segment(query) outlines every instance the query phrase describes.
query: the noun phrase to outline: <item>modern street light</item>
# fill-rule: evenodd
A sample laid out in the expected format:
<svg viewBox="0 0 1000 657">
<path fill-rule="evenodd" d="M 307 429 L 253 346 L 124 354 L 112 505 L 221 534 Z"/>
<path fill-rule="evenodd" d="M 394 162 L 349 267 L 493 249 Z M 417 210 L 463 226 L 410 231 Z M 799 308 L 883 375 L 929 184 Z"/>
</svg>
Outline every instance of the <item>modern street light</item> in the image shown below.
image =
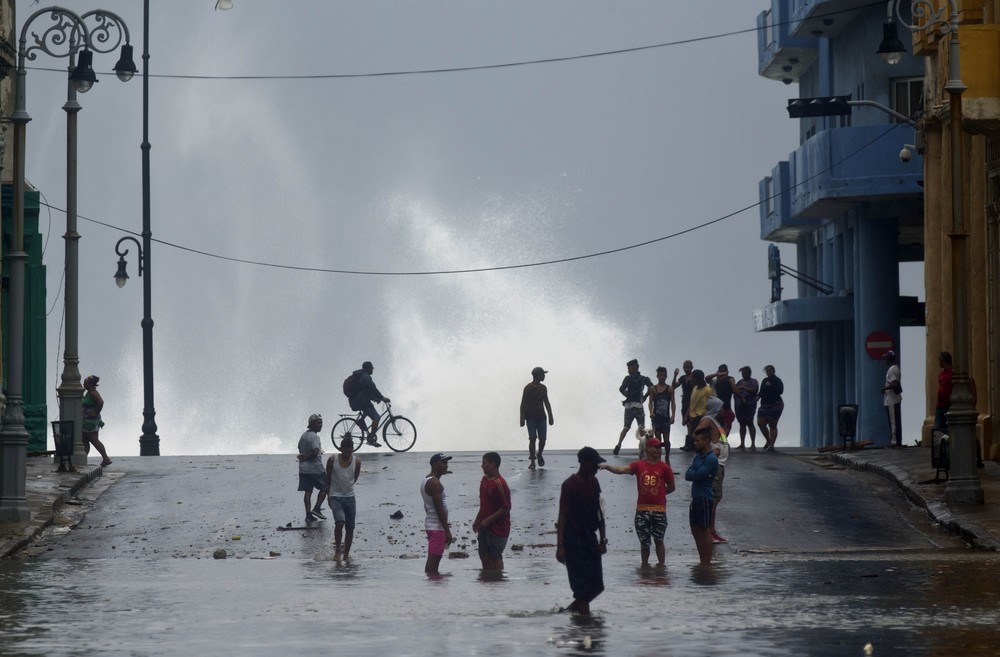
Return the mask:
<svg viewBox="0 0 1000 657">
<path fill-rule="evenodd" d="M 936 31 L 943 37 L 948 37 L 948 64 L 949 78 L 943 88 L 949 94 L 950 102 L 949 110 L 951 151 L 952 223 L 949 238 L 951 242 L 954 352 L 953 388 L 950 409 L 947 414 L 950 438 L 951 464 L 945 497 L 948 504 L 984 504 L 984 494 L 976 468 L 976 423 L 978 415 L 973 405 L 969 373 L 970 358 L 969 337 L 969 289 L 970 281 L 968 245 L 969 227 L 964 215 L 963 144 L 963 124 L 962 95 L 966 88 L 960 77 L 959 16 L 956 0 L 948 0 L 948 11 L 931 0 L 909 0 L 914 24 L 906 23 L 900 12 L 903 0 L 888 0 L 883 42 L 877 51 L 890 64 L 897 63 L 905 49 L 897 36 L 894 43 L 895 20 L 914 33 Z"/>
<path fill-rule="evenodd" d="M 87 457 L 82 440 L 82 404 L 83 390 L 79 365 L 79 234 L 77 230 L 77 115 L 81 108 L 76 99 L 77 92 L 89 90 L 98 79 L 92 68 L 93 52 L 110 53 L 121 47 L 121 55 L 114 69 L 119 79 L 127 83 L 136 71 L 127 25 L 118 15 L 104 10 L 93 10 L 79 16 L 80 22 L 89 29 L 85 40 L 80 40 L 75 30 L 71 33 L 67 54 L 71 74 L 67 89 L 67 101 L 63 108 L 67 116 L 66 231 L 65 238 L 65 336 L 64 367 L 57 391 L 59 401 L 60 421 L 73 421 L 73 450 L 72 465 L 86 465 Z M 74 62 L 79 49 L 79 60 Z"/>
<path fill-rule="evenodd" d="M 142 201 L 142 245 L 133 237 L 126 236 L 115 244 L 115 253 L 119 255 L 118 270 L 115 276 L 117 287 L 123 287 L 128 279 L 124 257 L 129 252 L 119 250 L 123 241 L 130 240 L 135 243 L 138 250 L 139 266 L 138 272 L 143 281 L 143 318 L 141 322 L 143 343 L 143 381 L 144 399 L 142 433 L 139 439 L 141 456 L 160 456 L 159 440 L 155 418 L 153 354 L 153 321 L 151 311 L 151 210 L 149 120 L 149 0 L 144 0 L 143 6 L 142 133 L 141 153 L 142 157 L 141 171 Z"/>
<path fill-rule="evenodd" d="M 29 436 L 25 428 L 22 390 L 23 386 L 25 274 L 24 227 L 25 161 L 26 125 L 31 120 L 26 110 L 26 60 L 35 60 L 39 52 L 58 58 L 80 55 L 78 66 L 71 67 L 70 83 L 77 91 L 86 92 L 97 79 L 92 69 L 91 34 L 82 17 L 67 9 L 53 7 L 37 10 L 25 21 L 20 34 L 16 77 L 15 110 L 11 118 L 14 128 L 14 183 L 12 244 L 7 257 L 10 263 L 6 401 L 0 431 L 0 522 L 21 522 L 31 518 L 25 494 L 26 450 Z M 71 251 L 75 263 L 76 251 L 75 213 L 73 226 L 67 211 L 67 269 L 70 265 Z M 29 29 L 36 19 L 43 16 L 50 17 L 53 23 L 40 33 L 31 32 L 32 46 L 28 45 Z M 120 21 L 117 16 L 106 12 L 90 12 L 106 30 L 111 16 Z M 75 172 L 75 145 L 69 145 L 68 151 Z M 67 113 L 72 117 L 78 108 L 67 107 Z"/>
</svg>

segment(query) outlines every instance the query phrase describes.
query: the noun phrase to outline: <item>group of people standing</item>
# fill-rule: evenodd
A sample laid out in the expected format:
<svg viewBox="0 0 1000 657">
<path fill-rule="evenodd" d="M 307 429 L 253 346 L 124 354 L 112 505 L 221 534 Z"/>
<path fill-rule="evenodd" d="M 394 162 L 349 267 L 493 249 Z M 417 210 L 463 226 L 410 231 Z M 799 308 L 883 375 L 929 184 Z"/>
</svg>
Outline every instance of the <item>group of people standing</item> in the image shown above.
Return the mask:
<svg viewBox="0 0 1000 657">
<path fill-rule="evenodd" d="M 740 367 L 740 380 L 730 376 L 727 364 L 721 364 L 715 372 L 707 375 L 689 360 L 683 361 L 682 370 L 674 368 L 672 382 L 666 383 L 667 369 L 661 366 L 656 369 L 656 384 L 640 373 L 638 361 L 634 359 L 626 364 L 628 373 L 618 389 L 623 396 L 624 416 L 623 428 L 613 452 L 617 455 L 626 436 L 635 422 L 641 435 L 645 435 L 645 410 L 648 406 L 651 425 L 650 433 L 665 445 L 665 457 L 669 462 L 671 425 L 675 423 L 677 414 L 676 397 L 679 390 L 681 401 L 680 415 L 685 432 L 683 451 L 694 451 L 694 431 L 706 413 L 709 398 L 716 397 L 722 404 L 720 420 L 727 436 L 736 420 L 739 424 L 740 444 L 736 449 L 746 449 L 746 439 L 749 432 L 750 451 L 755 451 L 758 426 L 764 439 L 763 451 L 773 450 L 778 436 L 778 423 L 784 407 L 782 396 L 785 389 L 772 364 L 764 366 L 765 378 L 759 382 L 752 376 L 752 369 L 748 366 Z"/>
</svg>

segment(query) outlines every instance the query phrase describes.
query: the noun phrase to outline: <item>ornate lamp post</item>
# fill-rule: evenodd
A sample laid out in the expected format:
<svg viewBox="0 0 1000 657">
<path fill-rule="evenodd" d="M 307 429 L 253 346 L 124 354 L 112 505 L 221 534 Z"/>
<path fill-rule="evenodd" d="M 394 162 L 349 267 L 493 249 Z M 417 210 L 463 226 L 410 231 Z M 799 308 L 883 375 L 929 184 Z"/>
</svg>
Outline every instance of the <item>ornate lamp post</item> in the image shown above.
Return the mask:
<svg viewBox="0 0 1000 657">
<path fill-rule="evenodd" d="M 951 146 L 952 226 L 949 234 L 952 256 L 952 277 L 954 352 L 953 388 L 950 409 L 947 415 L 950 436 L 951 464 L 945 500 L 950 504 L 984 504 L 984 494 L 976 469 L 976 423 L 978 415 L 972 403 L 969 370 L 969 284 L 970 280 L 968 246 L 969 227 L 964 215 L 963 136 L 962 94 L 967 88 L 960 79 L 959 16 L 956 0 L 947 0 L 948 11 L 931 0 L 910 0 L 914 24 L 904 21 L 900 12 L 902 0 L 889 0 L 883 41 L 878 51 L 891 64 L 898 62 L 904 49 L 896 34 L 894 18 L 911 32 L 924 32 L 936 30 L 944 37 L 948 37 L 949 79 L 943 87 L 950 97 L 949 124 Z"/>
<path fill-rule="evenodd" d="M 67 116 L 67 196 L 65 250 L 65 339 L 64 366 L 60 385 L 57 389 L 61 420 L 73 420 L 73 465 L 85 465 L 87 458 L 82 442 L 82 403 L 83 391 L 79 366 L 78 344 L 79 322 L 79 235 L 77 231 L 77 115 L 81 108 L 76 99 L 77 90 L 86 91 L 71 80 L 67 87 L 67 101 L 63 108 Z M 76 71 L 75 61 L 78 49 L 87 48 L 80 53 L 80 65 L 89 69 L 92 52 L 107 53 L 114 51 L 121 45 L 121 56 L 114 69 L 121 81 L 129 81 L 136 71 L 128 28 L 122 19 L 114 13 L 102 10 L 94 10 L 78 16 L 81 24 L 90 26 L 86 40 L 79 39 L 75 30 L 71 35 L 66 55 L 69 59 L 70 71 Z"/>
<path fill-rule="evenodd" d="M 92 68 L 91 34 L 82 18 L 73 12 L 62 8 L 53 7 L 36 11 L 26 20 L 20 33 L 16 79 L 15 110 L 10 120 L 14 125 L 14 158 L 13 239 L 8 257 L 10 264 L 10 287 L 8 329 L 7 395 L 0 432 L 0 451 L 3 455 L 0 470 L 0 522 L 18 522 L 28 520 L 30 516 L 25 494 L 27 432 L 25 428 L 22 391 L 23 384 L 25 271 L 24 230 L 25 160 L 26 125 L 30 120 L 26 107 L 26 60 L 34 60 L 40 52 L 59 58 L 72 57 L 79 52 L 79 62 L 71 69 L 70 82 L 75 85 L 76 91 L 85 92 L 97 81 Z M 75 265 L 76 250 L 75 221 L 71 227 L 67 215 L 67 268 L 70 267 L 71 247 Z M 53 24 L 40 33 L 31 32 L 32 44 L 28 45 L 29 29 L 37 18 L 49 16 Z M 120 18 L 107 12 L 92 12 L 93 17 L 106 26 L 113 15 L 120 24 Z M 67 151 L 75 165 L 75 144 Z M 72 115 L 76 110 L 69 106 L 66 111 Z"/>
</svg>

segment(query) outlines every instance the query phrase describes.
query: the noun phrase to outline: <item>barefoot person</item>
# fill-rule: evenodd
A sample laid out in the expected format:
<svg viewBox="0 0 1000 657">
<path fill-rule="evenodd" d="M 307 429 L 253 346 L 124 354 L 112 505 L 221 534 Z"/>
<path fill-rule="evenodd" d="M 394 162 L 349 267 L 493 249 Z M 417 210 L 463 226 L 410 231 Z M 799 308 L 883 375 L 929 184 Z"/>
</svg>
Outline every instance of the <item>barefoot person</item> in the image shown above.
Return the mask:
<svg viewBox="0 0 1000 657">
<path fill-rule="evenodd" d="M 428 543 L 428 554 L 425 566 L 425 573 L 431 577 L 440 577 L 439 566 L 446 546 L 451 544 L 453 539 L 450 529 L 444 491 L 440 478 L 449 472 L 448 468 L 451 457 L 437 452 L 430 459 L 430 472 L 421 483 L 420 490 L 426 515 L 425 527 Z"/>
<path fill-rule="evenodd" d="M 97 389 L 100 378 L 95 375 L 89 375 L 83 382 L 85 392 L 82 402 L 82 438 L 88 454 L 90 445 L 94 446 L 102 457 L 101 467 L 112 464 L 105 447 L 99 438 L 99 430 L 105 425 L 101 418 L 101 412 L 104 404 L 103 399 Z"/>
<path fill-rule="evenodd" d="M 356 518 L 356 499 L 354 487 L 360 475 L 361 469 L 361 460 L 354 452 L 353 436 L 348 435 L 343 437 L 339 446 L 339 454 L 330 456 L 326 465 L 326 482 L 328 490 L 328 500 L 335 522 L 334 538 L 335 542 L 334 560 L 348 559 L 352 545 Z"/>
<path fill-rule="evenodd" d="M 656 437 L 648 437 L 645 443 L 645 454 L 643 459 L 635 461 L 626 466 L 617 466 L 601 463 L 598 468 L 620 475 L 635 475 L 638 493 L 634 523 L 636 534 L 640 542 L 641 556 L 641 563 L 644 567 L 649 565 L 650 547 L 651 543 L 655 543 L 658 566 L 665 566 L 665 552 L 664 537 L 667 526 L 666 507 L 666 496 L 675 491 L 675 483 L 670 464 L 660 459 L 661 443 Z"/>
<path fill-rule="evenodd" d="M 777 426 L 784 407 L 782 395 L 784 391 L 782 380 L 775 373 L 774 365 L 768 365 L 764 367 L 765 377 L 760 384 L 759 391 L 757 397 L 760 403 L 757 414 L 758 425 L 765 440 L 763 451 L 773 450 L 778 436 L 778 430 Z"/>
<path fill-rule="evenodd" d="M 711 565 L 713 542 L 711 531 L 711 510 L 713 498 L 712 484 L 718 468 L 718 459 L 711 447 L 713 434 L 717 431 L 712 423 L 707 423 L 711 426 L 699 426 L 694 431 L 693 439 L 696 455 L 685 474 L 685 480 L 692 482 L 691 501 L 689 509 L 689 519 L 691 531 L 699 554 L 700 566 L 706 567 Z"/>
<path fill-rule="evenodd" d="M 656 368 L 657 383 L 649 391 L 648 403 L 652 429 L 656 438 L 665 446 L 664 457 L 669 463 L 670 451 L 670 431 L 676 415 L 676 405 L 674 387 L 666 382 L 667 370 L 663 365 Z"/>
<path fill-rule="evenodd" d="M 484 475 L 480 483 L 480 509 L 473 523 L 473 531 L 478 534 L 478 548 L 484 573 L 498 573 L 504 570 L 503 554 L 510 532 L 510 519 L 511 499 L 510 490 L 505 480 L 499 473 L 501 458 L 497 452 L 487 452 L 482 459 L 482 468 Z"/>
<path fill-rule="evenodd" d="M 578 453 L 579 471 L 564 481 L 561 491 L 557 529 L 557 546 L 556 557 L 559 562 L 565 564 L 574 600 L 566 610 L 585 616 L 590 616 L 590 602 L 604 591 L 602 564 L 602 555 L 606 553 L 607 545 L 605 526 L 600 497 L 601 488 L 596 477 L 599 465 L 605 461 L 592 447 L 583 447 Z M 599 532 L 600 540 L 595 536 L 595 532 Z"/>
</svg>

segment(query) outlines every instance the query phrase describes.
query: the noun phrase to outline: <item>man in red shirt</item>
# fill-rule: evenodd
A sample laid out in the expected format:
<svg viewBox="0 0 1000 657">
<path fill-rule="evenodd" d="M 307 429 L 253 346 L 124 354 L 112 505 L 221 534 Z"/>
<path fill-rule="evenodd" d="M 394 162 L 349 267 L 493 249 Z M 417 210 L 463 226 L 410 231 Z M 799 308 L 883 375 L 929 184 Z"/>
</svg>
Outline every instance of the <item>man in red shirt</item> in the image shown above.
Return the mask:
<svg viewBox="0 0 1000 657">
<path fill-rule="evenodd" d="M 615 466 L 605 463 L 600 463 L 599 468 L 619 475 L 630 474 L 636 476 L 637 492 L 637 503 L 634 523 L 637 537 L 640 539 L 642 566 L 648 566 L 650 554 L 650 544 L 655 543 L 659 568 L 665 566 L 665 552 L 664 537 L 667 526 L 666 509 L 666 496 L 675 490 L 675 483 L 670 464 L 660 459 L 661 442 L 655 438 L 647 438 L 644 459 L 635 461 L 626 466 Z"/>
<path fill-rule="evenodd" d="M 499 473 L 501 458 L 496 452 L 487 452 L 482 459 L 482 469 L 484 473 L 480 486 L 480 510 L 473 523 L 473 531 L 478 533 L 478 547 L 484 573 L 500 573 L 504 567 L 502 555 L 510 533 L 510 523 L 511 495 L 506 481 Z"/>
</svg>

